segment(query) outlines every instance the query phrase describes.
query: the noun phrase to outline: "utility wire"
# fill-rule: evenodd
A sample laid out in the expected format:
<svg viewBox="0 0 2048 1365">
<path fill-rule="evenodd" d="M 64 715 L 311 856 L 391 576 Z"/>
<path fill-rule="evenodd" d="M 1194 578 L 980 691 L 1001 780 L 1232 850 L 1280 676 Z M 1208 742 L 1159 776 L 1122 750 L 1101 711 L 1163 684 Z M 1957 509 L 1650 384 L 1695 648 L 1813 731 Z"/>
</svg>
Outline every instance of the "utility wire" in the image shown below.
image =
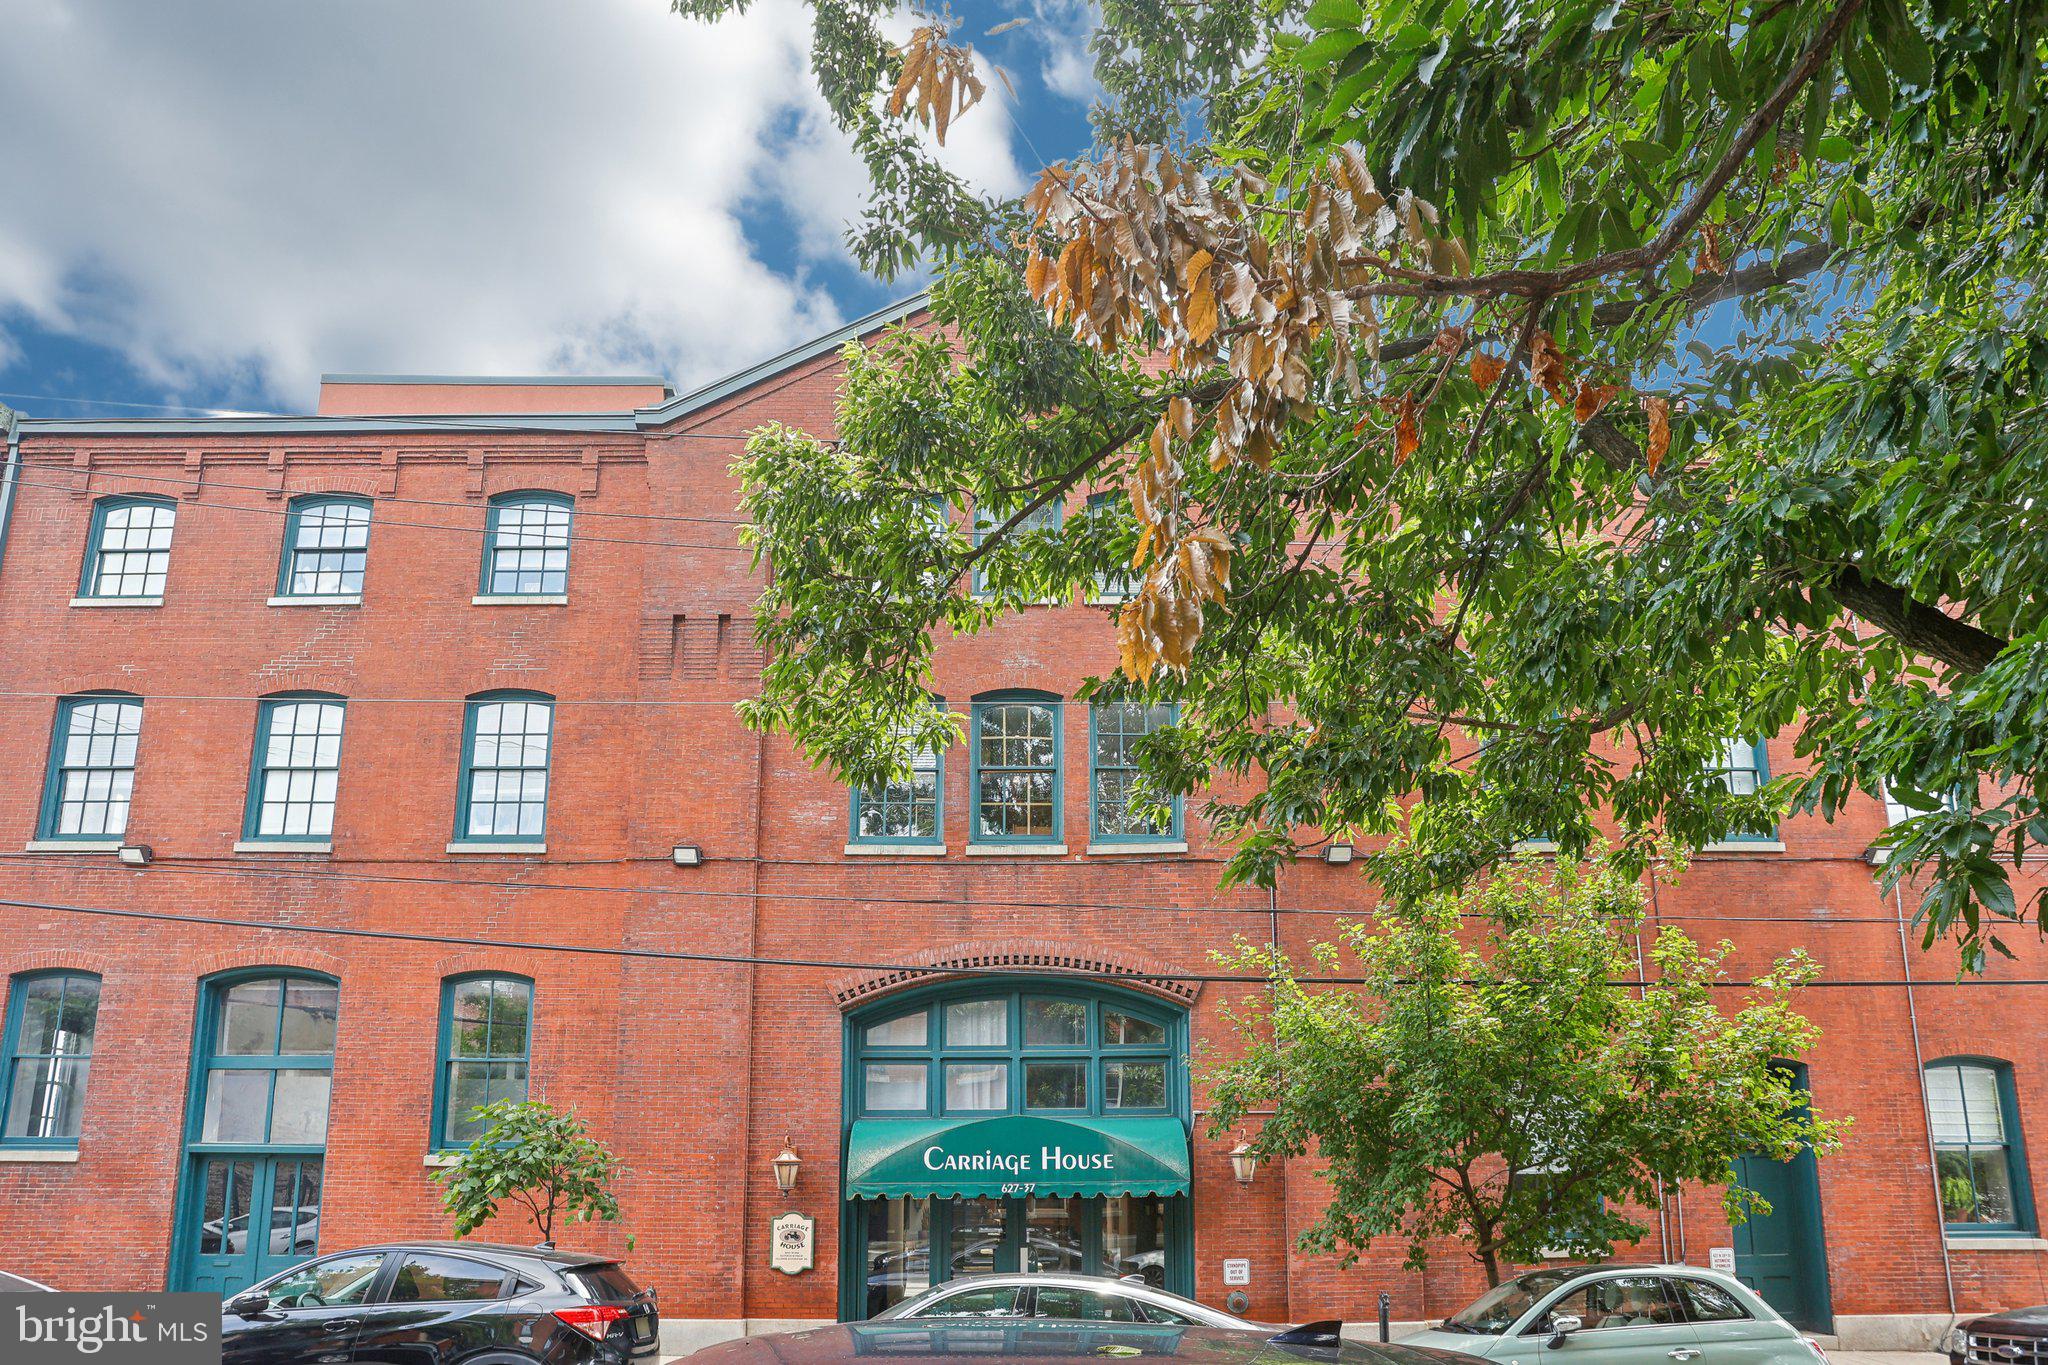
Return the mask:
<svg viewBox="0 0 2048 1365">
<path fill-rule="evenodd" d="M 954 966 L 588 945 L 276 922 L 253 919 L 63 904 L 0 898 L 0 907 L 140 921 L 296 933 L 311 935 L 524 951 L 736 965 L 957 976 L 962 969 Z M 1802 989 L 1961 986 L 2048 986 L 2048 978 L 1991 979 L 1975 977 L 1964 979 L 1850 979 L 1811 981 Z M 1107 967 L 1077 974 L 1099 978 L 1267 986 L 1269 979 L 1258 975 L 1134 970 Z M 1363 977 L 1318 976 L 1295 978 L 1303 986 L 1358 986 L 1372 984 Z M 1707 983 L 1714 988 L 1746 988 L 1758 985 L 1760 978 L 1729 979 Z M 1631 978 L 1615 978 L 1610 984 L 1632 988 L 1638 984 Z"/>
<path fill-rule="evenodd" d="M 985 909 L 1016 909 L 1166 914 L 1282 915 L 1359 919 L 1371 916 L 1380 906 L 1346 909 L 1260 904 L 1241 907 L 1213 904 L 1178 906 L 1131 902 L 1034 900 L 1001 895 L 973 896 L 883 896 L 861 892 L 829 893 L 561 882 L 316 870 L 281 857 L 254 865 L 219 865 L 157 857 L 143 873 L 122 864 L 76 861 L 65 869 L 125 875 L 188 874 L 274 879 L 286 875 L 305 881 L 440 886 L 482 890 L 506 890 L 734 900 L 820 902 L 852 909 L 867 906 Z M 1832 915 L 1820 917 L 1664 913 L 1660 920 L 1708 923 L 1758 923 L 1804 925 L 1894 924 L 1893 917 Z M 890 866 L 906 870 L 965 872 L 972 869 L 907 860 Z M 0 853 L 0 860 L 47 860 L 47 853 Z M 777 866 L 782 860 L 727 859 L 723 861 Z M 1485 913 L 1466 911 L 1459 918 L 1484 921 Z M 794 866 L 833 867 L 838 863 L 789 863 Z"/>
</svg>

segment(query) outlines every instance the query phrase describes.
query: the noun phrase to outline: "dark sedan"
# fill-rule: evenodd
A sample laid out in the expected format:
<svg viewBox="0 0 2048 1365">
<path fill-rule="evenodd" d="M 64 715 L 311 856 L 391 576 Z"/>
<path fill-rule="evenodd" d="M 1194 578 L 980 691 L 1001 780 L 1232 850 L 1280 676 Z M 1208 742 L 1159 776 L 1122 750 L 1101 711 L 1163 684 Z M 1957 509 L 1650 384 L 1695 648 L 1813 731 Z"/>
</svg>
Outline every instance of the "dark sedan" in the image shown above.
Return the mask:
<svg viewBox="0 0 2048 1365">
<path fill-rule="evenodd" d="M 1946 1351 L 1953 1365 L 2048 1365 L 2048 1305 L 2009 1310 L 1964 1322 L 1951 1331 Z"/>
<path fill-rule="evenodd" d="M 1247 1331 L 1195 1326 L 1032 1319 L 1028 1322 L 909 1320 L 849 1324 L 732 1340 L 703 1350 L 691 1359 L 709 1365 L 847 1365 L 861 1358 L 902 1356 L 941 1365 L 1001 1357 L 1094 1365 L 1116 1357 L 1171 1357 L 1188 1365 L 1291 1365 L 1307 1360 L 1323 1365 L 1474 1365 L 1469 1357 L 1450 1351 L 1340 1340 L 1336 1322 L 1317 1323 L 1268 1336 Z"/>
<path fill-rule="evenodd" d="M 236 1295 L 223 1306 L 222 1365 L 439 1365 L 481 1357 L 501 1365 L 623 1365 L 653 1358 L 659 1350 L 657 1313 L 653 1292 L 643 1290 L 610 1258 L 553 1250 L 461 1242 L 410 1242 L 343 1251 L 302 1264 Z"/>
</svg>

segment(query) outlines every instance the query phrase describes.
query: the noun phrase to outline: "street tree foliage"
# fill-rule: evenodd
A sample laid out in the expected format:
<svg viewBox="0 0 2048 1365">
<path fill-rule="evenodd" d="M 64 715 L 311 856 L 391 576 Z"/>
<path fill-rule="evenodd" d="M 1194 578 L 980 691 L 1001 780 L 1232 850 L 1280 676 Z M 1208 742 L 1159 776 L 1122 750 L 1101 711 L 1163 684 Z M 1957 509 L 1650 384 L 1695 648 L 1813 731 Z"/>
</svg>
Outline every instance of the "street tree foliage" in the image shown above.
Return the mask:
<svg viewBox="0 0 2048 1365">
<path fill-rule="evenodd" d="M 1205 813 L 1236 848 L 1228 877 L 1258 882 L 1315 837 L 1390 837 L 1369 868 L 1397 896 L 1461 884 L 1537 831 L 1576 856 L 1603 827 L 1624 870 L 1807 810 L 1828 817 L 1881 785 L 1920 815 L 1894 830 L 1883 876 L 1917 878 L 1927 943 L 1951 936 L 1972 969 L 2029 913 L 2009 870 L 2048 839 L 2048 598 L 2043 180 L 2048 171 L 2048 8 L 2028 0 L 1558 0 L 1104 0 L 1091 44 L 1104 94 L 1091 153 L 1048 168 L 1021 205 L 982 200 L 935 165 L 925 142 L 942 121 L 978 117 L 966 33 L 942 14 L 892 46 L 879 0 L 813 0 L 818 82 L 874 173 L 874 196 L 851 242 L 870 269 L 933 264 L 932 321 L 852 354 L 836 440 L 766 428 L 738 466 L 760 551 L 776 568 L 758 620 L 774 660 L 750 715 L 855 782 L 873 781 L 949 731 L 927 702 L 933 630 L 972 632 L 1030 604 L 1129 581 L 1113 627 L 1121 663 L 1090 690 L 1178 701 L 1180 724 L 1140 749 L 1149 792 L 1200 793 L 1211 772 L 1244 779 Z M 1729 739 L 1795 733 L 1797 768 L 1754 793 L 1721 772 Z M 685 12 L 715 17 L 745 0 L 679 0 Z M 1055 526 L 1045 510 L 1108 493 Z"/>
<path fill-rule="evenodd" d="M 1432 1242 L 1457 1237 L 1497 1285 L 1504 1267 L 1554 1254 L 1599 1260 L 1642 1238 L 1666 1188 L 1682 1182 L 1728 1183 L 1724 1202 L 1733 1219 L 1769 1214 L 1768 1201 L 1739 1184 L 1733 1163 L 1747 1152 L 1788 1160 L 1806 1147 L 1832 1151 L 1845 1121 L 1818 1119 L 1782 1061 L 1802 1054 L 1818 1032 L 1792 1005 L 1817 966 L 1796 952 L 1755 980 L 1748 1004 L 1725 1014 L 1715 1004 L 1728 944 L 1706 951 L 1673 927 L 1645 937 L 1641 886 L 1608 870 L 1565 863 L 1553 872 L 1513 863 L 1472 891 L 1395 904 L 1314 951 L 1318 972 L 1362 976 L 1358 989 L 1314 984 L 1277 948 L 1242 943 L 1223 960 L 1272 983 L 1231 1012 L 1240 1052 L 1207 1062 L 1214 1137 L 1232 1133 L 1254 1113 L 1271 1112 L 1249 1138 L 1264 1157 L 1317 1157 L 1332 1198 L 1298 1245 L 1352 1262 L 1375 1236 L 1406 1238 L 1408 1267 L 1422 1269 Z M 1461 944 L 1460 925 L 1484 924 L 1483 943 Z"/>
<path fill-rule="evenodd" d="M 557 1110 L 542 1101 L 501 1100 L 476 1108 L 471 1115 L 486 1125 L 469 1147 L 458 1152 L 451 1164 L 433 1173 L 443 1186 L 443 1206 L 453 1217 L 456 1237 L 465 1237 L 497 1215 L 501 1202 L 521 1205 L 530 1214 L 542 1244 L 552 1246 L 557 1222 L 618 1221 L 622 1213 L 612 1189 L 624 1170 L 608 1147 L 588 1135 L 585 1123 L 573 1114 Z"/>
</svg>

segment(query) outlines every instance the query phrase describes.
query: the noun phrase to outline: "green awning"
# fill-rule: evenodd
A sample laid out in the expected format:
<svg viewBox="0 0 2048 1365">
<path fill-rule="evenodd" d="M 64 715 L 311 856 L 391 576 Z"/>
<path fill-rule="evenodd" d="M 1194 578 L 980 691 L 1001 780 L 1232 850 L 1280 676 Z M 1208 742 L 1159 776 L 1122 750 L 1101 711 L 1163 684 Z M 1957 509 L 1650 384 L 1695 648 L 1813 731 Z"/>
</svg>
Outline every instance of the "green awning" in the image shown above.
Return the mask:
<svg viewBox="0 0 2048 1365">
<path fill-rule="evenodd" d="M 1019 1196 L 1182 1195 L 1189 1190 L 1190 1163 L 1188 1135 L 1181 1120 L 1169 1117 L 1073 1118 L 1009 1115 L 982 1119 L 861 1119 L 851 1129 L 846 1166 L 846 1195 L 851 1198 L 954 1196 Z"/>
</svg>

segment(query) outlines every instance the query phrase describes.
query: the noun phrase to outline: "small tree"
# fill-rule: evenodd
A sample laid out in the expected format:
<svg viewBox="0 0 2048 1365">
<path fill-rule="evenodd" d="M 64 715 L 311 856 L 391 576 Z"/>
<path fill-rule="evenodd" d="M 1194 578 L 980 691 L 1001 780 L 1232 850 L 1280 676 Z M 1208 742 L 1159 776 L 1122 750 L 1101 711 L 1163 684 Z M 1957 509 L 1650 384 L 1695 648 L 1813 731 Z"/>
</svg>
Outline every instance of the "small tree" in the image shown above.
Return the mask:
<svg viewBox="0 0 2048 1365">
<path fill-rule="evenodd" d="M 621 1210 L 610 1188 L 623 1170 L 615 1155 L 602 1143 L 588 1136 L 583 1120 L 540 1101 L 501 1101 L 478 1107 L 472 1114 L 487 1126 L 451 1165 L 434 1173 L 444 1186 L 443 1205 L 454 1217 L 456 1235 L 463 1238 L 497 1214 L 500 1201 L 511 1198 L 529 1209 L 543 1244 L 552 1244 L 557 1217 L 573 1222 L 619 1221 Z"/>
<path fill-rule="evenodd" d="M 1300 1235 L 1302 1250 L 1338 1253 L 1348 1265 L 1374 1236 L 1405 1235 L 1410 1268 L 1424 1267 L 1429 1240 L 1463 1234 L 1493 1284 L 1505 1263 L 1535 1261 L 1546 1247 L 1596 1259 L 1648 1232 L 1630 1210 L 1654 1205 L 1665 1182 L 1727 1182 L 1730 1218 L 1770 1211 L 1767 1202 L 1735 1182 L 1734 1160 L 1751 1151 L 1786 1160 L 1807 1146 L 1831 1151 L 1844 1121 L 1819 1121 L 1779 1060 L 1803 1053 L 1818 1032 L 1790 1003 L 1818 967 L 1797 951 L 1777 962 L 1741 1008 L 1725 1015 L 1714 1003 L 1729 943 L 1708 952 L 1668 927 L 1647 944 L 1648 984 L 1637 984 L 1641 889 L 1615 873 L 1562 862 L 1551 872 L 1516 863 L 1473 891 L 1396 906 L 1314 951 L 1323 972 L 1337 974 L 1347 953 L 1362 967 L 1362 987 L 1318 985 L 1275 948 L 1241 944 L 1223 960 L 1270 978 L 1270 996 L 1231 1012 L 1243 1053 L 1206 1070 L 1214 1089 L 1211 1134 L 1222 1135 L 1259 1108 L 1273 1111 L 1252 1143 L 1263 1156 L 1319 1155 L 1333 1193 L 1325 1213 Z M 1480 949 L 1461 941 L 1460 926 L 1473 920 L 1488 925 Z"/>
</svg>

